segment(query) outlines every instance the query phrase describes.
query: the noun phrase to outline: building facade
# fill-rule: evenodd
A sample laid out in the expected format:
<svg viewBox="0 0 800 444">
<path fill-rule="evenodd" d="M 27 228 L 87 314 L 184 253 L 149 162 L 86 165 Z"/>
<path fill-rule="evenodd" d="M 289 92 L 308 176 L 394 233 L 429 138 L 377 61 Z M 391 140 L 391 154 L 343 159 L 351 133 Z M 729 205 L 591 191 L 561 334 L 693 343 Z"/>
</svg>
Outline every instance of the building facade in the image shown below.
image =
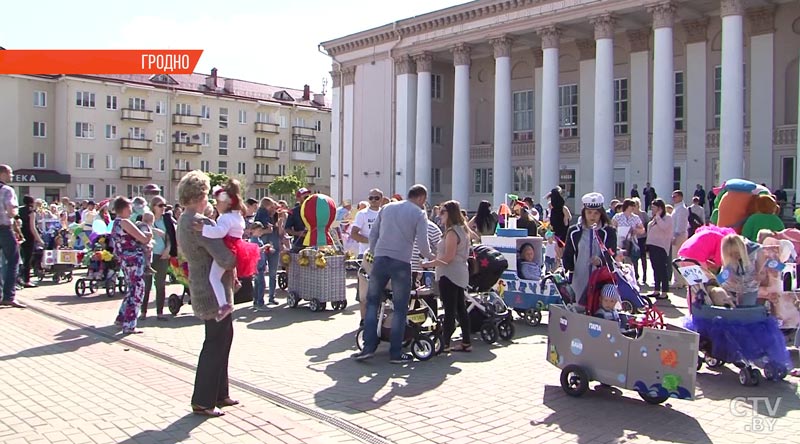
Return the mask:
<svg viewBox="0 0 800 444">
<path fill-rule="evenodd" d="M 195 169 L 216 173 L 224 173 L 241 181 L 248 196 L 259 198 L 268 195 L 268 186 L 276 177 L 292 173 L 295 167 L 304 167 L 309 188 L 329 195 L 331 115 L 324 93 L 315 95 L 307 85 L 302 91 L 219 77 L 215 68 L 210 75 L 12 76 L 0 76 L 0 116 L 7 130 L 0 134 L 0 162 L 10 164 L 15 170 L 15 185 L 21 195 L 27 194 L 50 201 L 61 196 L 79 199 L 102 199 L 118 195 L 137 196 L 148 183 L 159 184 L 168 200 L 175 200 L 175 186 L 185 172 Z"/>
<path fill-rule="evenodd" d="M 479 0 L 322 43 L 333 60 L 333 127 L 331 181 L 333 197 L 357 197 L 373 186 L 401 192 L 415 181 L 429 186 L 434 201 L 455 198 L 473 210 L 484 199 L 500 204 L 506 192 L 541 197 L 558 184 L 565 189 L 571 201 L 589 191 L 601 191 L 607 198 L 627 196 L 633 186 L 651 183 L 662 197 L 678 187 L 690 192 L 700 183 L 706 190 L 728 178 L 743 177 L 794 193 L 797 182 L 798 60 L 800 53 L 800 5 L 797 1 L 727 0 L 551 0 L 499 1 Z"/>
</svg>

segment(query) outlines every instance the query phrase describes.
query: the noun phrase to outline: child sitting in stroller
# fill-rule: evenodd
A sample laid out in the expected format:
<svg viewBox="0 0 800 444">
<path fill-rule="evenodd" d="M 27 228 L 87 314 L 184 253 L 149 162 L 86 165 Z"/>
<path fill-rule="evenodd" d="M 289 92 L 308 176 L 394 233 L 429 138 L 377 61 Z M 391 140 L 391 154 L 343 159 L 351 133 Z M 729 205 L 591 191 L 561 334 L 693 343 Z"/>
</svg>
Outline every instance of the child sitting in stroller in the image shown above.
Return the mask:
<svg viewBox="0 0 800 444">
<path fill-rule="evenodd" d="M 737 300 L 737 306 L 756 306 L 759 282 L 756 278 L 756 265 L 753 257 L 756 251 L 760 248 L 758 244 L 750 242 L 746 246 L 744 238 L 735 234 L 729 234 L 723 238 L 721 247 L 723 263 L 723 267 L 717 279 L 723 289 Z"/>
</svg>

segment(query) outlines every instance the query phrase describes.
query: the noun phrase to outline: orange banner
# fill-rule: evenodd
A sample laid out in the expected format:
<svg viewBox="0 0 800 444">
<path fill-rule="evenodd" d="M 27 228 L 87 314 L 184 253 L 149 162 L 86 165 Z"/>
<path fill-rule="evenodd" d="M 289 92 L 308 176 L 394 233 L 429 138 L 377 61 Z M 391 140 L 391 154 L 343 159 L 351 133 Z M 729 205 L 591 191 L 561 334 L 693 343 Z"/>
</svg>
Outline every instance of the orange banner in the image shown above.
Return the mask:
<svg viewBox="0 0 800 444">
<path fill-rule="evenodd" d="M 192 74 L 204 50 L 0 50 L 0 74 L 163 74 Z"/>
</svg>

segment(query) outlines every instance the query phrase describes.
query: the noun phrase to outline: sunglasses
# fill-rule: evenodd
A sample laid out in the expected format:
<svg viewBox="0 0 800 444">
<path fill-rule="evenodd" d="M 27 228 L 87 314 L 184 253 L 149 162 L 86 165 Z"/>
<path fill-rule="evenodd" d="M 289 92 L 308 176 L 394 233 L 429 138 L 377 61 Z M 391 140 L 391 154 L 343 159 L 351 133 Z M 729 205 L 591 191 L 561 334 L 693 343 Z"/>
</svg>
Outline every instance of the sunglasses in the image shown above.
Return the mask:
<svg viewBox="0 0 800 444">
<path fill-rule="evenodd" d="M 372 201 L 376 201 L 381 200 L 381 197 L 379 196 L 370 196 L 369 195 L 368 200 Z"/>
<path fill-rule="evenodd" d="M 158 203 L 160 204 L 156 204 L 155 206 L 161 208 L 165 207 L 166 205 L 163 203 Z"/>
</svg>

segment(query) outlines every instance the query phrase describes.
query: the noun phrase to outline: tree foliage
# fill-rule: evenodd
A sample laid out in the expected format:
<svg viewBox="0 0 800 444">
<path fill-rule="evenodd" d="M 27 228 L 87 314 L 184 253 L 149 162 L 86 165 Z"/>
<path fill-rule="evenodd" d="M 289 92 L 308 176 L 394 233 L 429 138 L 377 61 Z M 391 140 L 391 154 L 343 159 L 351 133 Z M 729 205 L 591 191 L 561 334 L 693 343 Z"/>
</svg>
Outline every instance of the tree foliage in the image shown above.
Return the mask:
<svg viewBox="0 0 800 444">
<path fill-rule="evenodd" d="M 302 182 L 292 174 L 278 177 L 269 185 L 269 194 L 281 196 L 292 195 L 300 188 L 304 186 L 304 182 Z"/>
<path fill-rule="evenodd" d="M 224 183 L 228 181 L 229 177 L 225 174 L 219 173 L 212 173 L 207 173 L 210 179 L 212 190 L 216 186 L 220 186 L 224 185 Z"/>
</svg>

